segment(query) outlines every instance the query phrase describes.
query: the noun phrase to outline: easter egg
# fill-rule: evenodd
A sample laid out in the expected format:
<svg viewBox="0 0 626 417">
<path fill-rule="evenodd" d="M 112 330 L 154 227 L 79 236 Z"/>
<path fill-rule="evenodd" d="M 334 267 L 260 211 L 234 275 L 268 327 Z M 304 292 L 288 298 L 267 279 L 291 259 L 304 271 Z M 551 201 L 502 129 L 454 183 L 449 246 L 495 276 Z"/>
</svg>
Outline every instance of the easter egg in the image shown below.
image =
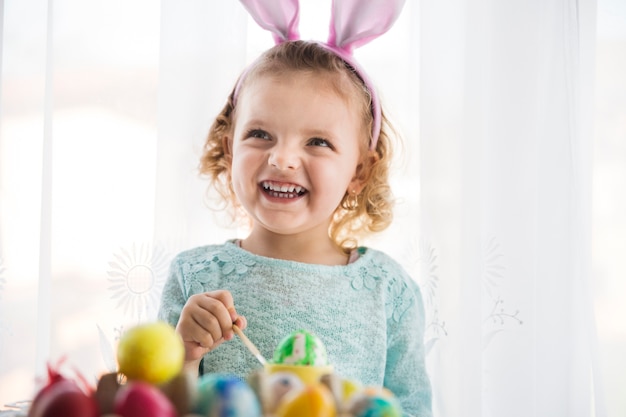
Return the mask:
<svg viewBox="0 0 626 417">
<path fill-rule="evenodd" d="M 100 412 L 103 416 L 112 413 L 114 404 L 115 397 L 122 385 L 120 383 L 120 375 L 117 373 L 108 373 L 101 376 L 97 384 L 97 388 L 94 397 L 98 404 Z"/>
<path fill-rule="evenodd" d="M 197 394 L 196 413 L 208 417 L 219 417 L 223 416 L 236 417 L 261 417 L 261 408 L 258 400 L 252 388 L 245 382 L 237 376 L 225 374 L 205 374 L 198 380 L 197 389 Z"/>
<path fill-rule="evenodd" d="M 81 388 L 76 380 L 67 377 L 61 373 L 57 367 L 49 364 L 47 369 L 48 371 L 47 380 L 44 386 L 38 392 L 31 403 L 28 412 L 28 417 L 55 417 L 59 416 L 70 417 L 95 417 L 99 415 L 98 404 L 95 398 L 92 396 L 91 389 L 85 386 Z"/>
<path fill-rule="evenodd" d="M 135 381 L 128 383 L 117 392 L 114 402 L 114 413 L 124 417 L 177 417 L 177 412 L 174 406 L 165 395 L 155 386 L 142 381 Z"/>
<path fill-rule="evenodd" d="M 167 383 L 158 385 L 158 387 L 167 397 L 174 406 L 179 416 L 186 415 L 195 405 L 197 390 L 197 372 L 189 371 L 191 372 L 182 372 L 167 382 Z"/>
<path fill-rule="evenodd" d="M 366 387 L 352 396 L 348 409 L 351 415 L 355 417 L 402 417 L 403 413 L 400 405 L 395 397 L 389 390 L 382 388 Z"/>
<path fill-rule="evenodd" d="M 92 397 L 85 393 L 74 385 L 62 382 L 52 386 L 50 390 L 43 394 L 31 408 L 28 414 L 29 417 L 56 417 L 60 416 L 67 417 L 95 417 L 99 415 L 96 401 Z"/>
<path fill-rule="evenodd" d="M 315 335 L 305 330 L 296 330 L 280 341 L 275 350 L 272 360 L 274 364 L 298 365 L 317 366 L 324 366 L 328 365 L 328 360 L 326 348 L 320 339 Z"/>
<path fill-rule="evenodd" d="M 308 385 L 298 390 L 294 390 L 286 394 L 275 413 L 277 417 L 335 417 L 337 412 L 332 394 L 327 387 L 320 383 Z"/>
<path fill-rule="evenodd" d="M 267 380 L 264 382 L 267 384 L 268 406 L 269 410 L 274 411 L 285 395 L 294 390 L 301 390 L 304 386 L 304 384 L 298 376 L 289 372 L 278 372 L 273 374 L 268 375 Z"/>
<path fill-rule="evenodd" d="M 185 354 L 184 346 L 182 340 L 173 327 L 167 323 L 158 321 L 135 326 L 123 334 L 120 339 L 117 350 L 117 357 L 119 369 L 129 380 L 139 380 L 154 384 L 160 384 L 168 381 L 180 373 L 183 367 Z"/>
<path fill-rule="evenodd" d="M 353 380 L 347 379 L 342 379 L 341 383 L 342 393 L 341 391 L 343 401 L 346 401 L 351 398 L 351 396 L 358 392 L 361 387 L 359 383 Z"/>
<path fill-rule="evenodd" d="M 306 385 L 320 382 L 321 378 L 325 375 L 332 373 L 333 369 L 332 365 L 320 366 L 292 365 L 280 364 L 266 363 L 264 367 L 265 372 L 269 375 L 272 375 L 276 373 L 282 373 L 280 374 L 289 373 L 295 375 Z"/>
</svg>

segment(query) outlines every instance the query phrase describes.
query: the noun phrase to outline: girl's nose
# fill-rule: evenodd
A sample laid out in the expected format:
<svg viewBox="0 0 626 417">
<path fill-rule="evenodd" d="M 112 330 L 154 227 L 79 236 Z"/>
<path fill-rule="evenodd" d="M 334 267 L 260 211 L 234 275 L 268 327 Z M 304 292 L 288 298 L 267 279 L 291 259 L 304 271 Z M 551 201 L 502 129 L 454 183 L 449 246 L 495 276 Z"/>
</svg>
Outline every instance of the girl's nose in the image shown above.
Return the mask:
<svg viewBox="0 0 626 417">
<path fill-rule="evenodd" d="M 294 170 L 300 167 L 300 160 L 298 155 L 296 151 L 288 146 L 282 145 L 276 145 L 271 149 L 268 161 L 269 164 L 279 170 Z"/>
</svg>

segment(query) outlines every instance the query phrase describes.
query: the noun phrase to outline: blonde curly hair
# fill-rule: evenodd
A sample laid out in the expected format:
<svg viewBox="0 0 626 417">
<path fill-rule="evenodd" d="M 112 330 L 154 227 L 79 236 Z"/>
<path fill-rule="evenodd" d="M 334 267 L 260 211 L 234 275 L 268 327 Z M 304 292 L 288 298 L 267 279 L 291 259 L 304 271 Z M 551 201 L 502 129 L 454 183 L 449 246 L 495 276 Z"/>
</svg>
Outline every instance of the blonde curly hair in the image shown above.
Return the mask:
<svg viewBox="0 0 626 417">
<path fill-rule="evenodd" d="M 350 195 L 347 191 L 334 213 L 329 230 L 329 236 L 337 246 L 345 252 L 349 252 L 358 246 L 358 239 L 372 233 L 381 231 L 388 227 L 392 219 L 393 198 L 389 182 L 389 175 L 392 152 L 391 140 L 397 136 L 389 121 L 383 113 L 380 133 L 375 149 L 369 152 L 369 144 L 371 140 L 373 120 L 370 93 L 354 69 L 334 53 L 314 42 L 300 41 L 283 42 L 268 50 L 257 59 L 246 72 L 242 74 L 239 87 L 235 87 L 228 98 L 227 102 L 212 124 L 205 142 L 199 165 L 199 173 L 210 180 L 208 192 L 214 190 L 219 193 L 227 207 L 234 209 L 231 213 L 235 221 L 243 215 L 247 218 L 233 190 L 230 173 L 231 161 L 224 144 L 223 138 L 232 134 L 236 109 L 235 96 L 245 89 L 247 85 L 256 78 L 270 74 L 274 76 L 295 71 L 301 71 L 337 76 L 334 86 L 337 92 L 342 95 L 350 95 L 361 108 L 363 123 L 367 132 L 361 145 L 360 167 L 358 174 L 363 180 L 364 187 L 358 195 Z M 350 92 L 346 92 L 339 83 L 340 77 L 346 77 L 352 87 Z"/>
</svg>

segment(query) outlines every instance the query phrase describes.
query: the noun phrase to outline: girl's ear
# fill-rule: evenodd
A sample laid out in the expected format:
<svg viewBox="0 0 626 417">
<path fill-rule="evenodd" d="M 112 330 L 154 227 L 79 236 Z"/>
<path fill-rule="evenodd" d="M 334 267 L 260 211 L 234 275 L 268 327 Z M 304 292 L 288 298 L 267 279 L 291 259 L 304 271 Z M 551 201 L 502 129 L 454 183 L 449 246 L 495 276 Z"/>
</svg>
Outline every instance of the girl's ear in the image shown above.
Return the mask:
<svg viewBox="0 0 626 417">
<path fill-rule="evenodd" d="M 369 180 L 372 172 L 372 168 L 379 159 L 379 154 L 371 149 L 356 167 L 355 175 L 347 188 L 349 193 L 359 194 L 363 189 Z"/>
<path fill-rule="evenodd" d="M 225 159 L 229 162 L 229 165 L 232 161 L 232 142 L 230 138 L 230 136 L 226 134 L 222 136 L 222 146 L 224 154 Z"/>
</svg>

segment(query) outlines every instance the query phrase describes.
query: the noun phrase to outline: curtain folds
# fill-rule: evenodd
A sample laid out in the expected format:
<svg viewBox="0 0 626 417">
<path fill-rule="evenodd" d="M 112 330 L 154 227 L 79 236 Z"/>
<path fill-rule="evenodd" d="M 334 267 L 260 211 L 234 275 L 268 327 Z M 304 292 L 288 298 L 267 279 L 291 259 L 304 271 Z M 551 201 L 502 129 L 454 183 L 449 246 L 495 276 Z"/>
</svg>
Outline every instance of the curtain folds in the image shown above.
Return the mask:
<svg viewBox="0 0 626 417">
<path fill-rule="evenodd" d="M 461 2 L 422 2 L 420 107 L 421 229 L 423 240 L 437 252 L 439 293 L 437 320 L 446 320 L 447 332 L 435 354 L 444 372 L 435 371 L 435 386 L 446 386 L 438 403 L 443 415 L 511 416 L 516 415 L 590 415 L 593 403 L 591 374 L 594 366 L 590 341 L 595 339 L 590 291 L 591 185 L 591 135 L 589 127 L 595 18 L 593 2 Z"/>
<path fill-rule="evenodd" d="M 389 114 L 405 137 L 393 183 L 398 202 L 395 224 L 382 235 L 363 243 L 381 248 L 402 262 L 420 285 L 425 299 L 427 363 L 433 387 L 434 416 L 537 416 L 605 416 L 598 366 L 591 278 L 592 117 L 596 0 L 526 0 L 409 1 L 396 27 L 355 54 L 380 89 Z M 101 2 L 94 0 L 32 0 L 1 3 L 0 142 L 0 406 L 29 397 L 46 361 L 64 357 L 90 378 L 115 367 L 114 345 L 124 327 L 153 317 L 171 256 L 183 249 L 236 237 L 242 233 L 206 208 L 205 182 L 195 172 L 204 137 L 241 70 L 260 51 L 272 45 L 271 36 L 256 27 L 238 2 L 151 0 Z M 327 10 L 315 15 L 315 7 L 303 0 L 303 38 L 307 27 L 327 26 Z"/>
</svg>

